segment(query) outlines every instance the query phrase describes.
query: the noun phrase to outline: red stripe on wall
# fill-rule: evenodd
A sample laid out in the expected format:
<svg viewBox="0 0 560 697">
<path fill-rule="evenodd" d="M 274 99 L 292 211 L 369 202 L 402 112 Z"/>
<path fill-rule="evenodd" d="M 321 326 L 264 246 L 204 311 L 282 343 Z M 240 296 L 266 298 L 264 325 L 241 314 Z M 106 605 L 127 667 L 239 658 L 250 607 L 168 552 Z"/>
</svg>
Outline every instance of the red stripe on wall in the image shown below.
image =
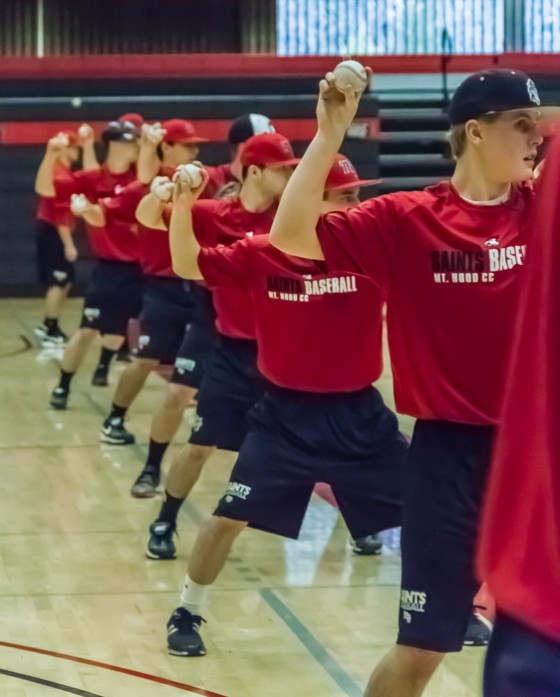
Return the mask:
<svg viewBox="0 0 560 697">
<path fill-rule="evenodd" d="M 60 131 L 70 129 L 77 130 L 82 122 L 10 122 L 0 123 L 0 144 L 19 145 L 44 144 L 51 137 Z M 277 130 L 291 140 L 300 140 L 307 141 L 312 139 L 316 132 L 317 124 L 315 119 L 273 119 Z M 231 121 L 227 120 L 202 120 L 193 122 L 198 135 L 216 142 L 225 142 Z M 375 118 L 368 119 L 357 119 L 357 122 L 367 123 L 370 136 L 375 136 L 379 131 L 379 121 Z M 106 124 L 102 122 L 93 122 L 92 125 L 98 139 Z"/>
<path fill-rule="evenodd" d="M 3 57 L 0 63 L 0 79 L 90 78 L 202 77 L 285 76 L 319 76 L 330 70 L 339 59 L 335 56 L 280 57 L 272 54 L 173 54 L 167 55 L 151 54 L 147 55 L 117 55 L 59 56 L 40 59 L 32 57 Z M 532 54 L 507 53 L 496 55 L 453 55 L 446 58 L 449 72 L 466 73 L 490 67 L 513 67 L 533 73 L 558 73 L 560 69 L 560 56 L 556 54 Z M 369 65 L 378 73 L 439 73 L 441 68 L 441 55 L 407 55 L 403 56 L 355 56 L 357 60 Z"/>
</svg>

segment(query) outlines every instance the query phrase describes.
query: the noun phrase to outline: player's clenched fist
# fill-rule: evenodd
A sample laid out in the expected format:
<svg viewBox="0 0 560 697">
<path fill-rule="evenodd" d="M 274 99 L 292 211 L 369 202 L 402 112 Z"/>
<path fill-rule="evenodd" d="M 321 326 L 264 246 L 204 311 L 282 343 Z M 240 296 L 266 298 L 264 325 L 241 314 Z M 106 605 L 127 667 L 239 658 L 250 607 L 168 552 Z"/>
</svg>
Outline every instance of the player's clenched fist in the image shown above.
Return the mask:
<svg viewBox="0 0 560 697">
<path fill-rule="evenodd" d="M 69 146 L 69 139 L 67 135 L 63 133 L 59 133 L 50 139 L 47 144 L 47 153 L 54 154 L 58 155 L 64 149 Z"/>
<path fill-rule="evenodd" d="M 144 124 L 142 127 L 142 136 L 144 141 L 154 146 L 158 146 L 162 142 L 165 135 L 167 131 L 161 126 L 160 122 L 152 124 Z"/>
<path fill-rule="evenodd" d="M 84 194 L 72 194 L 71 199 L 70 208 L 73 215 L 77 217 L 81 217 L 91 208 L 91 204 Z"/>
<path fill-rule="evenodd" d="M 173 182 L 168 177 L 162 176 L 154 177 L 150 187 L 150 191 L 155 197 L 164 202 L 169 202 L 173 194 L 174 186 Z"/>
<path fill-rule="evenodd" d="M 343 89 L 336 84 L 336 78 L 334 72 L 329 72 L 319 84 L 319 99 L 317 107 L 317 115 L 319 130 L 326 135 L 339 138 L 343 136 L 355 117 L 358 107 L 361 93 L 356 91 L 353 85 L 349 84 Z M 368 78 L 371 73 L 371 69 L 365 68 Z"/>
</svg>

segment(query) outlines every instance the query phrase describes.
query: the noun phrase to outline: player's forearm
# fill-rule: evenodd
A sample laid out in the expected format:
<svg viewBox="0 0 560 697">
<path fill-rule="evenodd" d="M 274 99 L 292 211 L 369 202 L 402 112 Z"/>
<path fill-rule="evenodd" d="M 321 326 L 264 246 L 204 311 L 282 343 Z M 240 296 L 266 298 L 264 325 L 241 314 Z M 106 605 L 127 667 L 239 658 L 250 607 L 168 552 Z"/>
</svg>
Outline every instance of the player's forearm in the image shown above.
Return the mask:
<svg viewBox="0 0 560 697">
<path fill-rule="evenodd" d="M 100 168 L 99 162 L 98 162 L 93 142 L 88 142 L 83 145 L 82 166 L 84 170 L 95 170 Z"/>
<path fill-rule="evenodd" d="M 195 280 L 199 280 L 203 278 L 198 265 L 198 256 L 200 252 L 200 246 L 195 236 L 192 221 L 192 211 L 183 206 L 174 205 L 171 217 L 169 237 L 173 271 L 179 276 L 186 279 Z"/>
<path fill-rule="evenodd" d="M 57 155 L 46 153 L 41 163 L 36 176 L 35 185 L 35 190 L 38 195 L 45 197 L 52 198 L 56 196 L 56 192 L 54 184 L 54 170 L 57 159 Z"/>
<path fill-rule="evenodd" d="M 64 247 L 70 246 L 74 246 L 73 240 L 72 231 L 70 227 L 65 225 L 58 225 L 57 229 L 59 236 Z"/>
<path fill-rule="evenodd" d="M 286 253 L 307 258 L 322 259 L 323 256 L 316 232 L 316 227 L 322 208 L 324 185 L 334 158 L 343 138 L 318 132 L 291 177 L 283 194 L 271 229 L 270 238 L 273 245 Z"/>
<path fill-rule="evenodd" d="M 137 179 L 144 184 L 149 185 L 159 172 L 160 162 L 157 152 L 157 146 L 156 146 L 149 142 L 143 142 L 141 145 L 138 157 L 137 166 Z"/>
<path fill-rule="evenodd" d="M 143 197 L 138 206 L 135 213 L 136 220 L 142 225 L 146 227 L 165 230 L 167 229 L 162 217 L 165 204 L 163 201 L 151 193 Z"/>
<path fill-rule="evenodd" d="M 83 217 L 87 224 L 93 227 L 104 227 L 106 223 L 105 213 L 100 205 L 96 204 L 92 204 L 83 214 Z"/>
</svg>

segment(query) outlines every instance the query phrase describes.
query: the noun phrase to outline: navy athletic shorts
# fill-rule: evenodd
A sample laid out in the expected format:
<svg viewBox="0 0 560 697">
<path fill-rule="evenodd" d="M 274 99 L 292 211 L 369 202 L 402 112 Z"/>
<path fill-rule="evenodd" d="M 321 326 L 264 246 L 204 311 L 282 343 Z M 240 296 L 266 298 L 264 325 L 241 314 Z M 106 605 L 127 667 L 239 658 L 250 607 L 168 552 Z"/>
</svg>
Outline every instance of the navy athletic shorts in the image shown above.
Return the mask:
<svg viewBox="0 0 560 697">
<path fill-rule="evenodd" d="M 142 296 L 143 276 L 139 264 L 135 263 L 99 259 L 96 264 L 89 284 L 86 293 L 81 323 L 80 327 L 95 329 L 102 334 L 111 334 L 126 337 L 129 319 L 139 317 L 142 305 Z"/>
<path fill-rule="evenodd" d="M 180 346 L 176 354 L 171 382 L 177 384 L 197 389 L 201 386 L 206 368 L 217 340 L 217 333 L 215 327 L 215 313 L 210 290 L 192 281 L 190 285 L 190 292 L 194 307 L 192 323 L 185 329 Z"/>
<path fill-rule="evenodd" d="M 250 412 L 249 431 L 232 472 L 229 485 L 214 514 L 220 516 L 248 522 L 250 526 L 287 537 L 297 538 L 315 483 L 322 482 L 329 484 L 351 535 L 355 539 L 401 524 L 403 492 L 406 476 L 408 442 L 399 432 L 396 415 L 386 407 L 379 392 L 373 386 L 351 393 L 325 394 L 301 392 L 272 387 Z"/>
<path fill-rule="evenodd" d="M 142 304 L 142 310 L 139 317 L 140 325 L 140 333 L 138 345 L 133 352 L 136 357 L 156 360 L 163 364 L 173 365 L 185 333 L 187 325 L 192 321 L 194 307 L 187 284 L 182 279 L 156 276 L 145 276 Z"/>
<path fill-rule="evenodd" d="M 504 615 L 498 613 L 486 659 L 484 678 L 484 697 L 560 697 L 560 644 L 542 636 Z"/>
<path fill-rule="evenodd" d="M 210 358 L 198 396 L 196 419 L 189 442 L 196 445 L 211 446 L 238 452 L 247 434 L 247 414 L 264 393 L 268 384 L 257 368 L 257 345 L 255 340 L 233 339 L 220 335 Z"/>
<path fill-rule="evenodd" d="M 398 643 L 436 652 L 456 652 L 462 649 L 463 641 L 479 584 L 475 572 L 475 553 L 481 505 L 486 483 L 495 431 L 494 427 L 468 425 L 442 421 L 417 420 L 409 452 L 408 479 L 405 498 L 401 543 L 402 555 L 402 579 Z"/>
<path fill-rule="evenodd" d="M 64 253 L 64 247 L 56 227 L 46 221 L 36 220 L 36 227 L 37 267 L 39 283 L 47 287 L 57 286 L 62 288 L 73 282 L 75 265 L 67 260 Z"/>
</svg>

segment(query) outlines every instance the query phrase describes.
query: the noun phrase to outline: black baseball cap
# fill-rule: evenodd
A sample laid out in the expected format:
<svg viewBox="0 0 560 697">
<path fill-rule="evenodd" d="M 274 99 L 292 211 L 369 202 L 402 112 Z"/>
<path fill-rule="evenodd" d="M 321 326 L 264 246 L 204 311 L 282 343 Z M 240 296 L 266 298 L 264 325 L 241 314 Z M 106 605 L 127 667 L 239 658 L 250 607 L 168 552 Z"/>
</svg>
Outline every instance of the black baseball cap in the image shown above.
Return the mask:
<svg viewBox="0 0 560 697">
<path fill-rule="evenodd" d="M 139 134 L 138 128 L 131 121 L 113 121 L 108 123 L 102 133 L 102 140 L 107 143 L 110 142 L 135 142 Z"/>
<path fill-rule="evenodd" d="M 491 69 L 475 73 L 464 80 L 456 90 L 451 100 L 448 115 L 451 126 L 463 124 L 472 119 L 477 119 L 492 113 L 526 109 L 537 109 L 540 113 L 540 118 L 549 117 L 553 119 L 560 119 L 560 107 L 543 107 L 536 85 L 528 75 L 518 70 L 508 69 Z"/>
<path fill-rule="evenodd" d="M 254 113 L 241 116 L 234 120 L 230 127 L 228 134 L 228 143 L 231 145 L 238 145 L 245 142 L 254 135 L 259 135 L 263 133 L 274 133 L 275 129 L 270 120 L 267 116 L 260 114 L 252 114 Z"/>
</svg>

